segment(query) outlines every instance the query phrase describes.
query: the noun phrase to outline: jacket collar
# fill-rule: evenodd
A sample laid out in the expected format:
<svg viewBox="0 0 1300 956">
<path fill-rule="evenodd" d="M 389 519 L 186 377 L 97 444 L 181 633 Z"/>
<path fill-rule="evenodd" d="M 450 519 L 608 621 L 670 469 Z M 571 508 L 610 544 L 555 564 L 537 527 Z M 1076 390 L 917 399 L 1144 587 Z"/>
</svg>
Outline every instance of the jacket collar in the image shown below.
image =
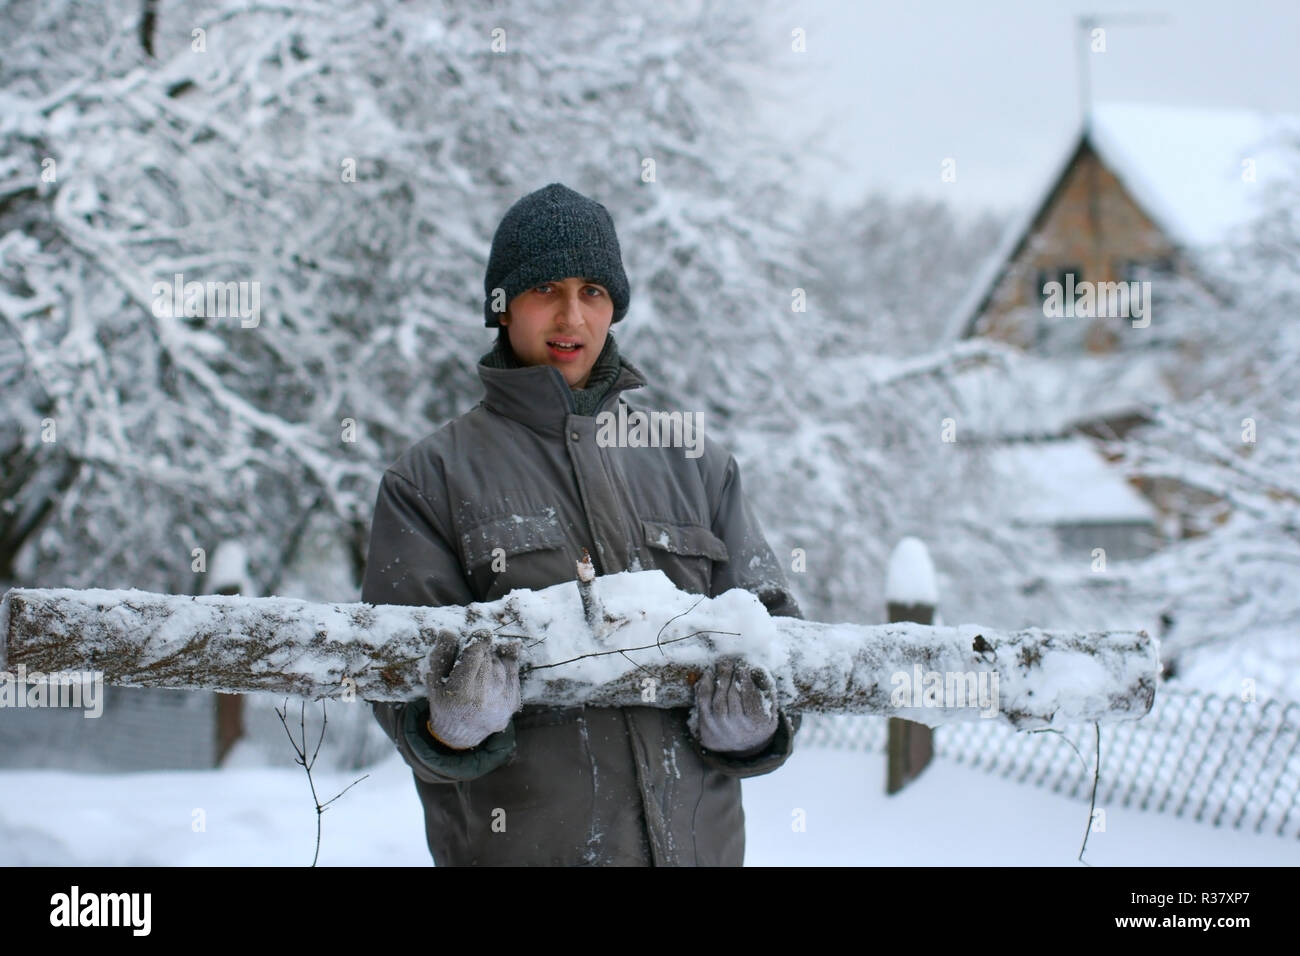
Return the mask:
<svg viewBox="0 0 1300 956">
<path fill-rule="evenodd" d="M 573 394 L 559 369 L 552 366 L 528 366 L 517 368 L 494 368 L 480 360 L 476 368 L 486 390 L 481 403 L 490 410 L 540 431 L 559 433 L 564 429 L 566 416 L 576 413 Z M 649 382 L 641 370 L 620 355 L 620 372 L 601 401 L 597 414 L 616 404 L 621 391 L 645 386 Z"/>
</svg>

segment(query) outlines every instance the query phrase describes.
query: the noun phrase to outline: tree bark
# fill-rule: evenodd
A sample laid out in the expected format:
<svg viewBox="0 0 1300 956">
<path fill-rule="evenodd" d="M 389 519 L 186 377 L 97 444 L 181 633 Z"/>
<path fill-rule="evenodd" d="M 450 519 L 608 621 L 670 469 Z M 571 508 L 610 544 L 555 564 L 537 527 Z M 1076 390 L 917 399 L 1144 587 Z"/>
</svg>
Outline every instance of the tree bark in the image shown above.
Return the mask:
<svg viewBox="0 0 1300 956">
<path fill-rule="evenodd" d="M 100 671 L 106 684 L 213 690 L 228 693 L 272 692 L 316 699 L 412 700 L 424 695 L 425 654 L 442 628 L 455 630 L 464 642 L 477 628 L 492 631 L 495 641 L 520 641 L 523 702 L 558 705 L 689 707 L 695 678 L 719 657 L 739 657 L 770 670 L 781 706 L 792 711 L 888 715 L 931 725 L 996 716 L 1025 729 L 1068 723 L 1140 718 L 1153 704 L 1158 666 L 1155 644 L 1145 632 L 1004 632 L 973 626 L 825 624 L 769 615 L 755 596 L 739 589 L 711 599 L 678 591 L 660 570 L 597 577 L 606 624 L 599 639 L 590 633 L 576 581 L 534 591 L 519 590 L 491 603 L 432 608 L 387 605 L 315 603 L 283 598 L 163 595 L 135 590 L 11 589 L 0 602 L 0 671 Z M 993 701 L 973 699 L 979 681 L 992 685 Z"/>
</svg>

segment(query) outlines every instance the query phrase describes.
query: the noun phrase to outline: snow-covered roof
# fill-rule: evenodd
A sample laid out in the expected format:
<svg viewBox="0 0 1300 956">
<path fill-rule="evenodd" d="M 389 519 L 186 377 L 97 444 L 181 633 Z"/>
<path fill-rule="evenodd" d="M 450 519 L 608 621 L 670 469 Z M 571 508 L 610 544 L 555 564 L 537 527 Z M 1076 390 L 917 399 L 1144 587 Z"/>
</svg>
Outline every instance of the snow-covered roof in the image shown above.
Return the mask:
<svg viewBox="0 0 1300 956">
<path fill-rule="evenodd" d="M 1288 133 L 1300 137 L 1300 117 L 1265 114 L 1253 111 L 1159 107 L 1140 104 L 1113 103 L 1095 107 L 1089 137 L 1098 154 L 1172 240 L 1188 247 L 1212 245 L 1230 238 L 1233 232 L 1266 209 L 1269 189 L 1295 172 L 1283 142 Z M 1247 162 L 1252 163 L 1251 178 L 1244 177 Z"/>
<path fill-rule="evenodd" d="M 1285 140 L 1300 138 L 1300 116 L 1241 110 L 1191 108 L 1131 103 L 1095 104 L 1087 127 L 1076 132 L 1020 214 L 1015 217 L 955 311 L 949 327 L 949 341 L 966 336 L 999 281 L 1007 264 L 1015 257 L 1083 145 L 1091 147 L 1174 245 L 1193 250 L 1224 242 L 1266 208 L 1275 185 L 1297 174 L 1295 150 L 1284 148 Z M 1253 161 L 1249 177 L 1243 162 Z"/>
<path fill-rule="evenodd" d="M 1072 438 L 1045 442 L 1017 443 L 997 448 L 990 455 L 990 465 L 1015 503 L 1014 512 L 1016 519 L 1033 524 L 1075 524 L 1113 522 L 1154 522 L 1157 516 L 1154 507 L 1127 482 L 1120 470 L 1106 461 L 1087 439 Z"/>
<path fill-rule="evenodd" d="M 1146 416 L 1152 406 L 1173 399 L 1174 393 L 1163 370 L 1172 357 L 1166 352 L 1153 350 L 1133 353 L 1085 354 L 1048 357 L 1014 353 L 1001 364 L 967 370 L 953 376 L 950 384 L 958 397 L 961 420 L 967 432 L 983 439 L 1041 439 L 1062 437 L 1079 428 L 1133 415 Z"/>
<path fill-rule="evenodd" d="M 997 245 L 978 271 L 954 311 L 947 339 L 952 342 L 968 335 L 969 327 L 982 308 L 1001 277 L 1006 266 L 1018 252 L 1047 201 L 1072 164 L 1080 147 L 1080 138 L 1077 133 L 1065 149 L 1052 163 L 1048 176 L 1040 186 L 1031 192 L 1033 201 L 1025 205 L 1008 223 Z"/>
</svg>

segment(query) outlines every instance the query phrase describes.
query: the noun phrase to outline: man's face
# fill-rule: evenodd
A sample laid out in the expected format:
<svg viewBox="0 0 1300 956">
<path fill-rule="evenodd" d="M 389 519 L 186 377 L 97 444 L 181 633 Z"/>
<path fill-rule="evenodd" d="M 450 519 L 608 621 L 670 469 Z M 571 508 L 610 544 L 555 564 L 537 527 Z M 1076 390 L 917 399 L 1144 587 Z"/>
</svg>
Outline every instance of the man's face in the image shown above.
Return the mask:
<svg viewBox="0 0 1300 956">
<path fill-rule="evenodd" d="M 550 365 L 559 369 L 570 387 L 585 387 L 592 368 L 602 349 L 613 317 L 614 305 L 608 292 L 603 286 L 581 278 L 572 277 L 541 284 L 519 294 L 510 301 L 506 314 L 500 320 L 507 330 L 511 346 L 518 358 L 527 365 Z"/>
</svg>

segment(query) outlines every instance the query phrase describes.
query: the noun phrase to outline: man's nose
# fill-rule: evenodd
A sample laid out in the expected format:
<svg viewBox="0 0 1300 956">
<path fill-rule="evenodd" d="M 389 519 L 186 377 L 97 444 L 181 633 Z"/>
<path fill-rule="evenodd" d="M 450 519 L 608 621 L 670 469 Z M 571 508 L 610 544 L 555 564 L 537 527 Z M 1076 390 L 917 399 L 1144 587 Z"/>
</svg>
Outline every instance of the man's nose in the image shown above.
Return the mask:
<svg viewBox="0 0 1300 956">
<path fill-rule="evenodd" d="M 578 291 L 565 295 L 560 308 L 559 320 L 562 325 L 571 326 L 581 325 L 585 321 Z"/>
</svg>

